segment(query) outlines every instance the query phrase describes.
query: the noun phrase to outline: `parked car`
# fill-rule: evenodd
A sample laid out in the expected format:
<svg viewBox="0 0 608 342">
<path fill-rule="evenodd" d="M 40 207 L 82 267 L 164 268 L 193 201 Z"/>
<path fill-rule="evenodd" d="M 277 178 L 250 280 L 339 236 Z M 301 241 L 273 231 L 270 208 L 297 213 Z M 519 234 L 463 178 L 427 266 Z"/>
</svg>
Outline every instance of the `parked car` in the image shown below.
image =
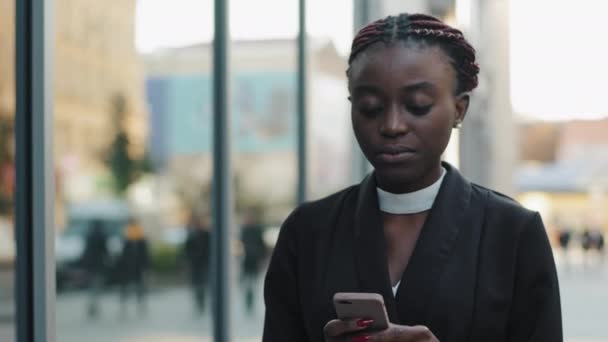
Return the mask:
<svg viewBox="0 0 608 342">
<path fill-rule="evenodd" d="M 86 287 L 89 279 L 87 270 L 83 262 L 83 256 L 87 237 L 92 227 L 92 223 L 97 220 L 101 221 L 106 238 L 106 246 L 109 252 L 109 261 L 107 266 L 106 279 L 107 283 L 112 283 L 116 281 L 118 271 L 116 262 L 122 250 L 123 232 L 131 216 L 131 211 L 127 202 L 116 200 L 104 200 L 77 203 L 69 205 L 67 209 L 67 223 L 65 228 L 56 236 L 55 243 L 56 267 L 57 291 L 63 291 L 70 288 L 79 288 Z"/>
</svg>

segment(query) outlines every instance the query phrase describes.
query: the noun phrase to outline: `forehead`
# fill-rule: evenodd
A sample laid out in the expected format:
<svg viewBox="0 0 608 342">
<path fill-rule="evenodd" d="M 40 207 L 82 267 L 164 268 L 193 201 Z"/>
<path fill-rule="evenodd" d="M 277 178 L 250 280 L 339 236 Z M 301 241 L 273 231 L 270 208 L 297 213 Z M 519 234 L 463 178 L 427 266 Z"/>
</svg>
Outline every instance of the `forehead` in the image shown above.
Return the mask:
<svg viewBox="0 0 608 342">
<path fill-rule="evenodd" d="M 407 44 L 400 42 L 386 46 L 382 43 L 377 43 L 362 52 L 353 62 L 350 68 L 350 82 L 351 88 L 359 83 L 369 83 L 377 86 L 388 87 L 394 86 L 399 88 L 406 84 L 413 82 L 428 82 L 441 89 L 452 89 L 456 81 L 456 75 L 448 57 L 439 46 L 429 46 L 417 44 Z"/>
</svg>

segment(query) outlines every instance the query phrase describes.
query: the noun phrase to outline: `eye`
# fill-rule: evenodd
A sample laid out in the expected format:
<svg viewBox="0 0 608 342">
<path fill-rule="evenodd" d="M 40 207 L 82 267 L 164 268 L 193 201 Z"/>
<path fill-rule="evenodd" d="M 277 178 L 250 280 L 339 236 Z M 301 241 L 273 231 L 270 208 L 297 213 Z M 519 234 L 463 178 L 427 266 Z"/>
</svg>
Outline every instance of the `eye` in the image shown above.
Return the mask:
<svg viewBox="0 0 608 342">
<path fill-rule="evenodd" d="M 355 99 L 354 105 L 355 105 L 357 111 L 366 117 L 371 118 L 375 117 L 379 115 L 384 111 L 385 107 L 383 101 L 375 95 L 365 95 Z"/>
<path fill-rule="evenodd" d="M 416 116 L 421 116 L 427 114 L 431 109 L 433 105 L 426 105 L 422 106 L 418 105 L 406 105 L 406 109 L 411 113 Z"/>
<path fill-rule="evenodd" d="M 381 105 L 371 105 L 365 106 L 359 106 L 358 111 L 362 114 L 367 117 L 374 117 L 379 115 L 384 111 L 384 107 Z"/>
</svg>

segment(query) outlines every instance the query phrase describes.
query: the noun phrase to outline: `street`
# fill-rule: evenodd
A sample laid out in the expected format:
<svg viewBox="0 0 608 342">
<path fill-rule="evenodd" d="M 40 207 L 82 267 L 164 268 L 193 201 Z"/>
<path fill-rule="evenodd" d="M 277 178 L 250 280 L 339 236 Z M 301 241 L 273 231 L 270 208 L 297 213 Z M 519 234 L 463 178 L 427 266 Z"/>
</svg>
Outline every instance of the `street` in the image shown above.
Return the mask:
<svg viewBox="0 0 608 342">
<path fill-rule="evenodd" d="M 176 288 L 154 291 L 149 297 L 147 314 L 141 318 L 137 315 L 134 297 L 128 308 L 126 317 L 121 316 L 119 296 L 115 293 L 107 293 L 102 296 L 101 314 L 98 320 L 89 320 L 86 315 L 87 293 L 83 292 L 72 293 L 58 296 L 56 308 L 57 342 L 195 342 L 211 341 L 211 329 L 210 304 L 202 317 L 194 315 L 189 288 Z M 582 254 L 576 250 L 570 252 L 568 264 L 559 250 L 555 252 L 560 280 L 565 340 L 575 342 L 587 342 L 608 341 L 608 331 L 606 327 L 608 320 L 608 263 L 600 264 L 593 259 L 584 267 Z M 261 279 L 255 309 L 251 317 L 245 314 L 242 293 L 236 284 L 232 287 L 233 298 L 231 305 L 233 341 L 240 342 L 260 341 L 263 320 L 263 304 L 261 300 Z M 12 327 L 5 318 L 0 320 L 0 341 L 12 341 Z M 6 309 L 10 303 L 0 303 L 0 308 Z"/>
</svg>

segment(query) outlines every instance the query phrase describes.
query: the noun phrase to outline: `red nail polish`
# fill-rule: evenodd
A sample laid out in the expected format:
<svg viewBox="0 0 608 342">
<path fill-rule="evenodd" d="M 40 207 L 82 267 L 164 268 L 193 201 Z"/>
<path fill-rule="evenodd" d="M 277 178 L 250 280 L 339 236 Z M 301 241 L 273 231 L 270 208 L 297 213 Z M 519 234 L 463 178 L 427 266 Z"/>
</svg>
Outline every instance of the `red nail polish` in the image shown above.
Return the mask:
<svg viewBox="0 0 608 342">
<path fill-rule="evenodd" d="M 373 324 L 373 320 L 369 320 L 361 319 L 356 322 L 356 323 L 358 327 L 366 328 L 372 325 Z"/>
<path fill-rule="evenodd" d="M 368 336 L 355 336 L 357 337 L 353 337 L 352 341 L 355 342 L 365 342 L 369 341 L 370 337 Z"/>
</svg>

